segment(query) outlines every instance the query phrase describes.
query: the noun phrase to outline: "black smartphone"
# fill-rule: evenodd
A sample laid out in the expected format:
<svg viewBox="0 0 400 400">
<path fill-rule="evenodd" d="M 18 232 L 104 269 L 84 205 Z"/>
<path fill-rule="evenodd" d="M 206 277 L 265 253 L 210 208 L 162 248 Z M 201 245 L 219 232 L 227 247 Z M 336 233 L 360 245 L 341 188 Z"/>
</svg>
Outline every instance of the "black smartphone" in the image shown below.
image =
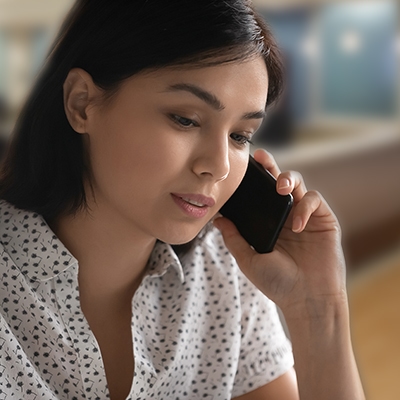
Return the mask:
<svg viewBox="0 0 400 400">
<path fill-rule="evenodd" d="M 237 189 L 220 210 L 221 214 L 232 221 L 246 241 L 259 253 L 267 253 L 272 251 L 280 233 L 289 214 L 293 204 L 293 199 L 292 195 L 281 195 L 276 192 L 276 179 L 260 164 L 250 155 L 247 171 L 242 181 Z"/>
</svg>

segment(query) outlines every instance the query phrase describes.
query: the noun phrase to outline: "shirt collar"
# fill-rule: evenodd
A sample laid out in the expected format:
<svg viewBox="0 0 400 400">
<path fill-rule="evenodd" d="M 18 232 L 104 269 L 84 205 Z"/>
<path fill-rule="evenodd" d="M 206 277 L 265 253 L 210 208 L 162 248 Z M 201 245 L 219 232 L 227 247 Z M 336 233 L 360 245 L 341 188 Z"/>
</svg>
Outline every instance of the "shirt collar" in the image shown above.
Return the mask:
<svg viewBox="0 0 400 400">
<path fill-rule="evenodd" d="M 179 258 L 170 245 L 162 242 L 158 241 L 155 246 L 149 260 L 147 276 L 160 277 L 164 275 L 167 271 L 169 267 L 173 267 L 175 270 L 182 284 L 185 280 L 183 269 Z"/>
<path fill-rule="evenodd" d="M 14 262 L 25 276 L 34 281 L 46 281 L 52 279 L 72 266 L 79 264 L 50 228 L 42 216 L 33 212 L 19 209 L 6 201 L 0 200 L 0 242 Z M 184 283 L 184 274 L 181 262 L 171 246 L 162 242 L 157 242 L 149 260 L 147 276 L 162 277 L 172 265 L 181 282 Z"/>
</svg>

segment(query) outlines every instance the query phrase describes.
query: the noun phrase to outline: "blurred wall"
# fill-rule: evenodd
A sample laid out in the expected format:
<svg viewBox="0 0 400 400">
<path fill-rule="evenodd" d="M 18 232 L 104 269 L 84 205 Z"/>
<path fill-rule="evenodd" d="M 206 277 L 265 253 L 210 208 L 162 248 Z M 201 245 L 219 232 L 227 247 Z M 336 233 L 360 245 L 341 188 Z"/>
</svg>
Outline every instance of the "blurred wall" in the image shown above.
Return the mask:
<svg viewBox="0 0 400 400">
<path fill-rule="evenodd" d="M 10 132 L 19 110 L 43 62 L 52 41 L 65 15 L 73 4 L 74 0 L 0 0 L 0 134 L 4 135 Z"/>
</svg>

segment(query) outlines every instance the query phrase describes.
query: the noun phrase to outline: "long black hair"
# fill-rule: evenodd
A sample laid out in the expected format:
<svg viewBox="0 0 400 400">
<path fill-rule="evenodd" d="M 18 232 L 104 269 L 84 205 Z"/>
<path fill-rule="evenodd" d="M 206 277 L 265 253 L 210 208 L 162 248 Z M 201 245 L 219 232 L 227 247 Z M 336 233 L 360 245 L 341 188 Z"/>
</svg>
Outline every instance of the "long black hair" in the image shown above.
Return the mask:
<svg viewBox="0 0 400 400">
<path fill-rule="evenodd" d="M 64 212 L 74 212 L 86 204 L 84 181 L 89 177 L 90 166 L 81 135 L 77 134 L 68 123 L 63 107 L 63 84 L 70 70 L 75 67 L 82 68 L 91 75 L 94 83 L 112 95 L 124 80 L 143 70 L 171 66 L 201 67 L 243 60 L 255 55 L 264 55 L 269 78 L 268 104 L 273 102 L 280 93 L 282 84 L 282 67 L 277 47 L 269 29 L 247 0 L 77 0 L 62 27 L 33 90 L 22 111 L 16 125 L 9 150 L 0 170 L 0 197 L 18 207 L 42 214 L 47 219 L 51 219 Z"/>
</svg>

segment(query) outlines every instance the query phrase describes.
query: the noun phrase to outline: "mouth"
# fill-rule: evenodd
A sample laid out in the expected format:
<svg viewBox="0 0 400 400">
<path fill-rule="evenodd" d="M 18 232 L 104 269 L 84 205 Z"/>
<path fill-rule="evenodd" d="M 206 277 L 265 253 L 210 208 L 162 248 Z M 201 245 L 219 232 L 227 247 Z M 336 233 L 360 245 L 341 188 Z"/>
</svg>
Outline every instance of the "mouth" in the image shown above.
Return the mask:
<svg viewBox="0 0 400 400">
<path fill-rule="evenodd" d="M 183 200 L 189 203 L 190 204 L 195 205 L 193 206 L 204 207 L 205 205 L 206 204 L 199 203 L 195 201 L 188 198 L 182 197 L 182 201 Z"/>
<path fill-rule="evenodd" d="M 204 195 L 198 194 L 186 194 L 172 193 L 172 195 L 180 198 L 186 202 L 194 206 L 199 207 L 213 207 L 215 204 L 215 200 L 212 198 Z"/>
<path fill-rule="evenodd" d="M 213 198 L 199 194 L 187 194 L 171 193 L 172 198 L 184 213 L 192 217 L 198 218 L 202 218 L 208 213 L 209 209 L 215 205 L 215 201 Z"/>
</svg>

